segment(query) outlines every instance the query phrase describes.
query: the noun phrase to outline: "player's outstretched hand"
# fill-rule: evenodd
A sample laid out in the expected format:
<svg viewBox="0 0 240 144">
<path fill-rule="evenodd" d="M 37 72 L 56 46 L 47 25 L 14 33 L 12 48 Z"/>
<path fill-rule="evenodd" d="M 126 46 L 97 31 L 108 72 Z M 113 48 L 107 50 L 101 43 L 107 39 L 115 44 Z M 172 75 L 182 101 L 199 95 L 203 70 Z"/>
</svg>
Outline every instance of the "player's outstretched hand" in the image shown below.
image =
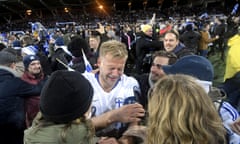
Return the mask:
<svg viewBox="0 0 240 144">
<path fill-rule="evenodd" d="M 230 126 L 233 131 L 239 135 L 240 135 L 240 118 L 237 119 L 237 120 L 233 122 Z"/>
<path fill-rule="evenodd" d="M 137 122 L 141 121 L 141 116 L 142 118 L 145 114 L 145 110 L 144 110 L 142 105 L 137 103 L 133 104 L 131 104 L 125 105 L 116 110 L 112 116 L 114 116 L 111 118 L 115 121 L 126 123 L 133 122 Z"/>
</svg>

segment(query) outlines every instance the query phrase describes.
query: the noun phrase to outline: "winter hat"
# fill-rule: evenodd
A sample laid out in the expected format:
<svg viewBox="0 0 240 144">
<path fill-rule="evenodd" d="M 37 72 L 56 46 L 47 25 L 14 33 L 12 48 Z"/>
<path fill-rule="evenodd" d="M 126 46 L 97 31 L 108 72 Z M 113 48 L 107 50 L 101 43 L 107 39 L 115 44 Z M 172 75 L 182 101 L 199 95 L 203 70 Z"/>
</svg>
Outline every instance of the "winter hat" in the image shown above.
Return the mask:
<svg viewBox="0 0 240 144">
<path fill-rule="evenodd" d="M 60 70 L 55 72 L 54 72 L 45 84 L 42 90 L 40 98 L 40 110 L 45 120 L 51 121 L 57 123 L 67 123 L 76 119 L 76 118 L 83 117 L 84 115 L 88 110 L 91 104 L 93 95 L 93 89 L 89 81 L 79 72 L 73 71 Z"/>
<path fill-rule="evenodd" d="M 187 23 L 185 29 L 188 31 L 193 31 L 194 29 L 194 24 L 192 23 Z"/>
<path fill-rule="evenodd" d="M 207 58 L 200 56 L 195 55 L 191 55 L 189 56 L 185 56 L 179 59 L 176 63 L 172 65 L 168 65 L 162 66 L 163 71 L 167 74 L 183 74 L 190 75 L 199 79 L 200 80 L 204 81 L 208 81 L 212 82 L 214 76 L 214 72 L 213 67 L 211 63 Z"/>
<path fill-rule="evenodd" d="M 9 52 L 5 51 L 0 51 L 0 65 L 8 65 L 14 63 L 18 62 L 17 61 L 17 59 L 16 55 L 13 54 Z"/>
<path fill-rule="evenodd" d="M 13 49 L 21 49 L 22 45 L 21 47 L 21 42 L 18 40 L 16 40 L 12 42 L 12 45 Z"/>
<path fill-rule="evenodd" d="M 141 25 L 141 29 L 145 34 L 148 30 L 152 29 L 152 26 L 148 24 L 144 24 L 146 25 Z"/>
<path fill-rule="evenodd" d="M 58 37 L 55 42 L 55 45 L 58 46 L 64 46 L 64 41 L 63 37 Z"/>
<path fill-rule="evenodd" d="M 68 45 L 68 49 L 72 54 L 73 56 L 77 57 L 81 57 L 82 55 L 82 48 L 87 56 L 87 53 L 88 55 L 90 49 L 88 44 L 86 40 L 80 37 L 77 36 L 73 38 Z"/>
<path fill-rule="evenodd" d="M 40 60 L 38 56 L 34 55 L 27 55 L 23 58 L 23 62 L 25 69 L 27 69 L 31 62 L 37 60 L 39 61 Z"/>
</svg>

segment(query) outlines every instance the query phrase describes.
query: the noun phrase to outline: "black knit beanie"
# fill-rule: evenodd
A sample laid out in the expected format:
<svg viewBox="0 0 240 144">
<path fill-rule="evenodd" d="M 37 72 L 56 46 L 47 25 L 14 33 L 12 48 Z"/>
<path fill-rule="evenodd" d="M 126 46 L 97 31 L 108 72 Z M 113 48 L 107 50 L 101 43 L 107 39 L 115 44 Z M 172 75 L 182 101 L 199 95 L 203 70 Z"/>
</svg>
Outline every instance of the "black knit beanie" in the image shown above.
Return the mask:
<svg viewBox="0 0 240 144">
<path fill-rule="evenodd" d="M 90 83 L 81 73 L 73 71 L 60 70 L 55 72 L 54 72 L 46 83 L 42 91 L 40 99 L 40 110 L 45 120 L 51 121 L 57 123 L 67 123 L 78 118 L 83 116 L 88 110 L 91 104 L 93 95 L 93 89 Z"/>
</svg>

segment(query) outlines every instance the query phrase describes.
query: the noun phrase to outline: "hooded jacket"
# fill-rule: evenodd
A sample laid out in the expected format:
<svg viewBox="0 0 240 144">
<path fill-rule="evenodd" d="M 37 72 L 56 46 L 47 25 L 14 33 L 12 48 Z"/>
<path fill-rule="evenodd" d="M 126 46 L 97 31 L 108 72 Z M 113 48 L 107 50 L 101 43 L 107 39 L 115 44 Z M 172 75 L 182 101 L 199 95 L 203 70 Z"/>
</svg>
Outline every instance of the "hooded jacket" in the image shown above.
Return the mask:
<svg viewBox="0 0 240 144">
<path fill-rule="evenodd" d="M 78 124 L 73 124 L 68 128 L 65 131 L 64 130 L 66 126 L 65 125 L 67 124 L 61 124 L 51 125 L 43 127 L 38 128 L 37 132 L 36 130 L 35 132 L 36 126 L 34 122 L 33 125 L 33 126 L 26 130 L 25 129 L 24 136 L 24 143 L 27 144 L 32 144 L 36 143 L 41 144 L 57 144 L 64 143 L 62 138 L 61 137 L 61 132 L 62 134 L 63 130 L 65 134 L 66 134 L 65 141 L 66 144 L 92 144 L 90 139 L 88 137 L 88 130 L 87 126 L 82 123 Z"/>
</svg>

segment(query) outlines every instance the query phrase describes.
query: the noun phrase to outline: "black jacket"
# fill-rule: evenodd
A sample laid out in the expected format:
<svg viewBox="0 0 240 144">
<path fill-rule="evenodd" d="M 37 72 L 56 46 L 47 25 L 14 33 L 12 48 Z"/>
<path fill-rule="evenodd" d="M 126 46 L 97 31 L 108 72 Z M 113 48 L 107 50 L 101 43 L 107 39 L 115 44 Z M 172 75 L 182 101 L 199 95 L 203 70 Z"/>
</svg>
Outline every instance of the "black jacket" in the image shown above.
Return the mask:
<svg viewBox="0 0 240 144">
<path fill-rule="evenodd" d="M 191 31 L 193 30 L 189 31 L 186 31 L 181 35 L 180 39 L 186 47 L 187 48 L 194 53 L 197 53 L 198 48 L 198 44 L 200 40 L 201 36 L 199 32 L 195 31 Z"/>
<path fill-rule="evenodd" d="M 146 74 L 136 75 L 134 76 L 138 82 L 140 87 L 141 93 L 141 95 L 137 98 L 139 103 L 145 108 L 143 109 L 147 109 L 148 99 L 148 92 L 150 88 L 149 79 L 149 75 L 148 73 L 144 73 Z"/>
<path fill-rule="evenodd" d="M 190 55 L 194 55 L 194 53 L 190 50 L 187 48 L 186 48 L 184 44 L 180 42 L 172 52 L 176 55 L 178 59 L 179 59 L 185 56 Z"/>
<path fill-rule="evenodd" d="M 141 74 L 142 73 L 143 65 L 144 60 L 143 62 L 143 60 L 146 55 L 146 54 L 150 54 L 155 52 L 154 51 L 162 50 L 163 48 L 163 43 L 162 41 L 158 41 L 154 40 L 150 37 L 146 35 L 142 32 L 139 39 L 137 39 L 136 44 L 136 70 L 138 74 Z"/>
<path fill-rule="evenodd" d="M 163 48 L 163 43 L 160 41 L 153 40 L 152 37 L 150 37 L 146 35 L 143 32 L 140 34 L 140 38 L 136 41 L 136 55 L 137 59 L 141 61 L 144 57 L 147 54 L 151 52 L 157 51 L 158 50 L 162 50 Z"/>
<path fill-rule="evenodd" d="M 14 71 L 7 67 L 1 66 L 0 67 L 0 118 L 0 127 L 7 125 L 12 125 L 10 126 L 17 128 L 15 129 L 20 129 L 24 128 L 25 124 L 24 103 L 24 98 L 30 96 L 36 95 L 40 95 L 41 90 L 44 84 L 44 81 L 39 83 L 38 85 L 32 85 L 20 79 L 14 72 Z M 0 129 L 1 132 L 3 130 L 1 129 Z"/>
<path fill-rule="evenodd" d="M 50 58 L 50 62 L 52 70 L 52 72 L 56 71 L 57 70 L 65 70 L 67 69 L 64 65 L 57 61 L 57 59 L 58 59 L 65 64 L 68 65 L 68 63 L 71 61 L 72 57 L 65 52 L 62 48 L 57 48 L 54 53 Z"/>
</svg>

